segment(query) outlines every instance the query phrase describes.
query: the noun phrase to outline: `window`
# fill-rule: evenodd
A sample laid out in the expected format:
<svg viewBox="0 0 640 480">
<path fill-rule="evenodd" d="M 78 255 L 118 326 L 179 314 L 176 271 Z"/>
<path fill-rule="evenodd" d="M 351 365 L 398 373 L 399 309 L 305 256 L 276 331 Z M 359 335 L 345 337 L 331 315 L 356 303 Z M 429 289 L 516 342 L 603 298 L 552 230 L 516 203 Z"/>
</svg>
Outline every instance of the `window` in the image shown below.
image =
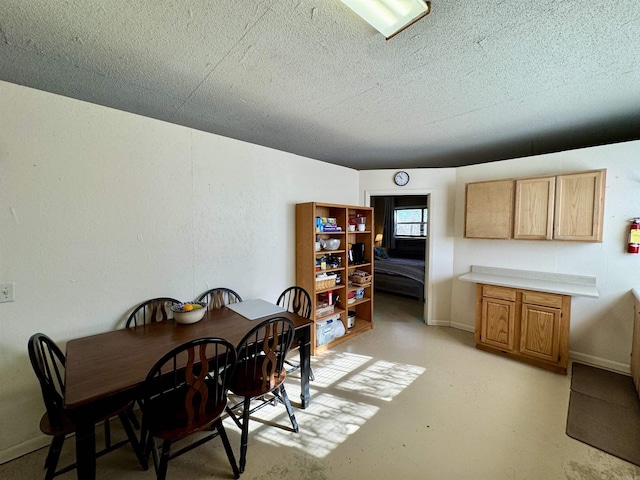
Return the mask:
<svg viewBox="0 0 640 480">
<path fill-rule="evenodd" d="M 427 234 L 427 216 L 428 212 L 427 208 L 405 207 L 394 209 L 394 236 L 397 238 L 426 238 Z"/>
</svg>

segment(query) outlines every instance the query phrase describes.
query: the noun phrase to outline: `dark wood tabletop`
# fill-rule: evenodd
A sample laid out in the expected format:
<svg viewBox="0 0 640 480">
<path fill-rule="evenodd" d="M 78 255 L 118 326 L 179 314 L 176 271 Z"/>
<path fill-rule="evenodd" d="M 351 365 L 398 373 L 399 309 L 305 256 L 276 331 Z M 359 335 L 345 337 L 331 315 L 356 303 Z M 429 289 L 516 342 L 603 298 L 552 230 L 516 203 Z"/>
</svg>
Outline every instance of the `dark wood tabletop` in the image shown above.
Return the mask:
<svg viewBox="0 0 640 480">
<path fill-rule="evenodd" d="M 266 316 L 258 320 L 250 320 L 227 308 L 207 311 L 203 319 L 195 324 L 183 325 L 170 321 L 153 323 L 148 325 L 122 329 L 72 340 L 66 344 L 66 389 L 64 401 L 66 408 L 75 409 L 93 401 L 135 389 L 141 385 L 150 369 L 162 356 L 173 348 L 188 341 L 203 337 L 220 337 L 236 345 L 250 329 L 264 319 L 279 316 L 283 316 L 292 320 L 296 330 L 310 326 L 312 321 L 292 313 L 285 312 Z"/>
</svg>

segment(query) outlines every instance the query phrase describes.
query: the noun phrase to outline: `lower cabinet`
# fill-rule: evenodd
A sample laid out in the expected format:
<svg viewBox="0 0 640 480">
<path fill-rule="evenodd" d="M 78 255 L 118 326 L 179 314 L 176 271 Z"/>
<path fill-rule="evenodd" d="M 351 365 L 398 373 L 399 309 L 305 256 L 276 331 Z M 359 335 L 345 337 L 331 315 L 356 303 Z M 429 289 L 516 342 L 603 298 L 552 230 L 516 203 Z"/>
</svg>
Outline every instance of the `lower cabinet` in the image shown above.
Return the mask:
<svg viewBox="0 0 640 480">
<path fill-rule="evenodd" d="M 477 348 L 560 373 L 566 374 L 568 362 L 568 345 L 571 296 L 482 284 L 477 284 L 475 340 Z"/>
<path fill-rule="evenodd" d="M 635 299 L 634 304 L 634 325 L 632 343 L 632 348 L 630 368 L 633 380 L 637 391 L 640 396 L 640 300 Z"/>
<path fill-rule="evenodd" d="M 483 343 L 489 346 L 510 352 L 514 350 L 515 326 L 515 291 L 507 288 L 490 286 L 486 285 L 483 291 L 487 294 L 481 298 L 481 314 L 480 337 Z"/>
</svg>

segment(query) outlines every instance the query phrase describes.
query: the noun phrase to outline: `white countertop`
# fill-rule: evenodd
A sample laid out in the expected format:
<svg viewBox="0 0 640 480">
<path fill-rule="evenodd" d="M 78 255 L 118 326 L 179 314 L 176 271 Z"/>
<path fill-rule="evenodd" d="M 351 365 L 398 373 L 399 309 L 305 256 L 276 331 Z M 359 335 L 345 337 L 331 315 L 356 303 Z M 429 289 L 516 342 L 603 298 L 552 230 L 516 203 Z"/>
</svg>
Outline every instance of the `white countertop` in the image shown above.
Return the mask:
<svg viewBox="0 0 640 480">
<path fill-rule="evenodd" d="M 582 296 L 594 298 L 598 298 L 599 294 L 597 290 L 595 276 L 576 275 L 557 273 L 510 269 L 471 265 L 471 271 L 457 278 L 463 281 L 509 287 L 574 296 Z M 636 294 L 640 296 L 640 289 Z"/>
</svg>

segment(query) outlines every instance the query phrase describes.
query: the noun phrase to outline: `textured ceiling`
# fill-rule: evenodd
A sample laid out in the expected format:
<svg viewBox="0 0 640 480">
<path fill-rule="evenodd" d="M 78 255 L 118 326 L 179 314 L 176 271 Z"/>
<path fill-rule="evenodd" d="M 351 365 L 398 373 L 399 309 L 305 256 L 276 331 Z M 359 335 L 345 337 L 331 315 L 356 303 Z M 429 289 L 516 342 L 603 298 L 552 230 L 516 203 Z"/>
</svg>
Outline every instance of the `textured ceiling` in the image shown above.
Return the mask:
<svg viewBox="0 0 640 480">
<path fill-rule="evenodd" d="M 0 7 L 0 79 L 337 164 L 362 169 L 456 166 L 640 138 L 640 0 L 622 0 L 594 3 L 575 0 L 490 0 L 486 1 L 432 0 L 432 13 L 389 41 L 336 0 L 2 0 Z"/>
</svg>

